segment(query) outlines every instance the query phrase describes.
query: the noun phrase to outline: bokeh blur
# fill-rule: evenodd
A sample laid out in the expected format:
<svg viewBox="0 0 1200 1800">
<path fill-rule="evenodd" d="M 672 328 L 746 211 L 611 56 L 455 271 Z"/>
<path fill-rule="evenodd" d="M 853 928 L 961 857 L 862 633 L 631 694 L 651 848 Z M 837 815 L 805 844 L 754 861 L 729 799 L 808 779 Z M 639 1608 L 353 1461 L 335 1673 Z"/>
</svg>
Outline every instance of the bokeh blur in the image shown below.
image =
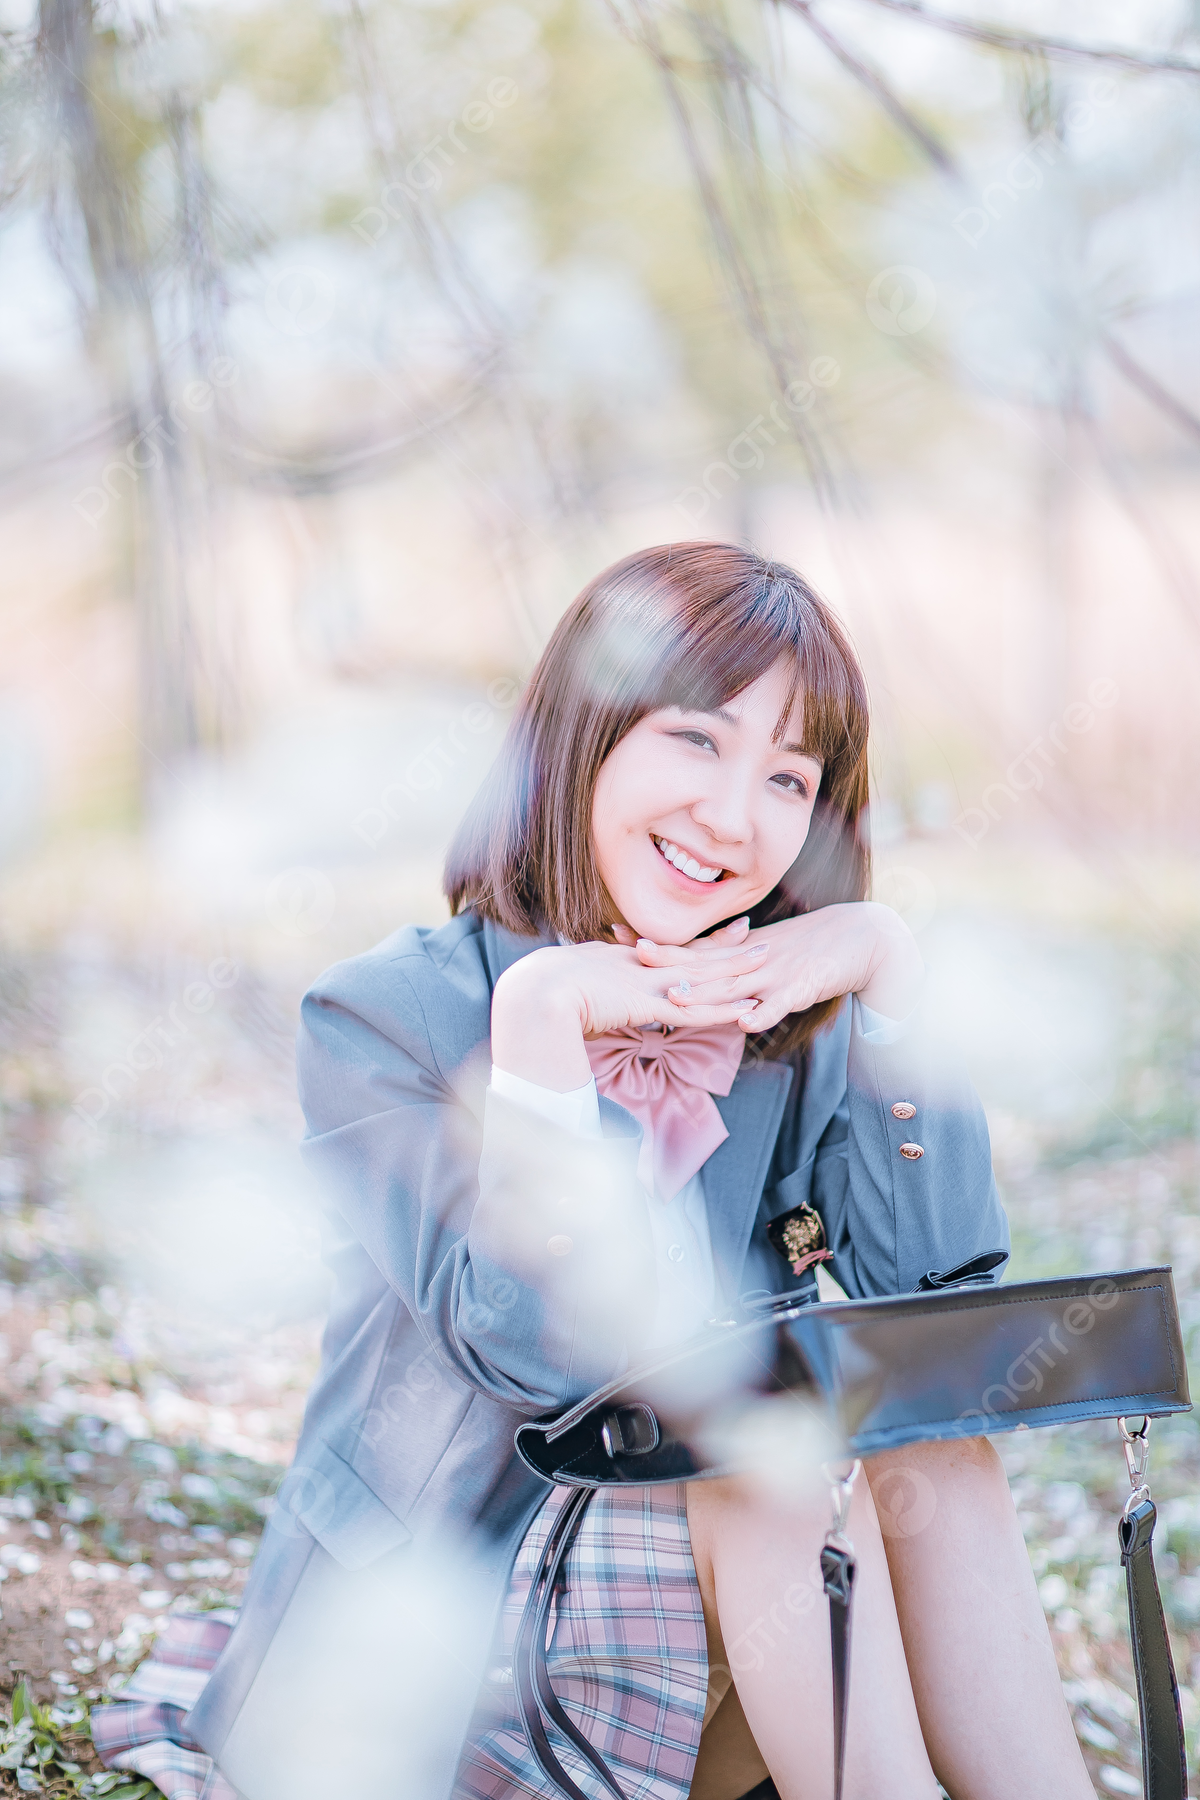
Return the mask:
<svg viewBox="0 0 1200 1800">
<path fill-rule="evenodd" d="M 0 1690 L 25 1677 L 58 1717 L 86 1784 L 85 1704 L 117 1690 L 172 1606 L 233 1604 L 314 1370 L 324 1291 L 290 1058 L 299 997 L 317 972 L 406 922 L 441 922 L 440 856 L 548 632 L 583 580 L 629 549 L 692 536 L 738 538 L 801 569 L 848 621 L 873 690 L 875 890 L 918 931 L 941 1012 L 964 1044 L 986 1104 L 1017 1242 L 1014 1276 L 1173 1261 L 1188 1329 L 1200 1322 L 1200 885 L 1200 10 L 1188 0 L 945 0 L 214 0 L 3 0 L 0 14 L 0 1080 L 0 1329 L 5 1333 Z M 1136 1722 L 1112 1538 L 1125 1472 L 1112 1429 L 1096 1426 L 1004 1444 L 1078 1725 L 1100 1792 L 1139 1793 Z M 1190 1727 L 1200 1712 L 1200 1439 L 1188 1420 L 1156 1433 L 1153 1478 L 1167 1505 L 1164 1580 Z"/>
</svg>

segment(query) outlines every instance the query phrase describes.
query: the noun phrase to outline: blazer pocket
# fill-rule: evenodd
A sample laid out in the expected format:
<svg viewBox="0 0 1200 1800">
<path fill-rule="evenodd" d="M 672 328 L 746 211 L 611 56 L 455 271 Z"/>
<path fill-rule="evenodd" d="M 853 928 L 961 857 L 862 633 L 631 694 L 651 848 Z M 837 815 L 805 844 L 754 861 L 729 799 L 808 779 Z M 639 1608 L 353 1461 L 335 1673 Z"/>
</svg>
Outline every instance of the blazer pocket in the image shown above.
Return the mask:
<svg viewBox="0 0 1200 1800">
<path fill-rule="evenodd" d="M 798 1168 L 785 1176 L 777 1183 L 765 1190 L 762 1205 L 762 1214 L 768 1221 L 810 1199 L 815 1159 L 815 1153 L 807 1158 Z"/>
<path fill-rule="evenodd" d="M 279 1489 L 271 1524 L 286 1531 L 288 1518 L 297 1522 L 342 1566 L 349 1570 L 363 1568 L 387 1552 L 410 1540 L 412 1533 L 348 1463 L 322 1439 L 304 1448 Z"/>
</svg>

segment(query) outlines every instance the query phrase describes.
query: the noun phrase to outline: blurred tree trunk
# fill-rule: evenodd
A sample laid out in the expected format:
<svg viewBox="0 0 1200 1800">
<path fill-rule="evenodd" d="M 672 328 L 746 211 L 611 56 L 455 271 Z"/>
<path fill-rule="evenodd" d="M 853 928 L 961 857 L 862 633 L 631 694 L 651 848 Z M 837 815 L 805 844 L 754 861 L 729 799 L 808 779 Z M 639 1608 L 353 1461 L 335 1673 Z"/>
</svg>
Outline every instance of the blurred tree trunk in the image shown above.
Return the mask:
<svg viewBox="0 0 1200 1800">
<path fill-rule="evenodd" d="M 188 445 L 171 412 L 153 303 L 139 189 L 141 157 L 148 146 L 108 76 L 111 47 L 97 24 L 92 0 L 40 0 L 39 31 L 56 168 L 55 195 L 77 208 L 78 220 L 63 215 L 56 221 L 68 261 L 81 223 L 80 264 L 91 271 L 90 291 L 76 287 L 94 358 L 104 374 L 123 426 L 105 473 L 107 489 L 123 515 L 132 597 L 137 619 L 139 710 L 137 729 L 143 799 L 149 798 L 178 760 L 199 746 L 203 733 L 202 660 L 197 654 L 186 558 Z"/>
</svg>

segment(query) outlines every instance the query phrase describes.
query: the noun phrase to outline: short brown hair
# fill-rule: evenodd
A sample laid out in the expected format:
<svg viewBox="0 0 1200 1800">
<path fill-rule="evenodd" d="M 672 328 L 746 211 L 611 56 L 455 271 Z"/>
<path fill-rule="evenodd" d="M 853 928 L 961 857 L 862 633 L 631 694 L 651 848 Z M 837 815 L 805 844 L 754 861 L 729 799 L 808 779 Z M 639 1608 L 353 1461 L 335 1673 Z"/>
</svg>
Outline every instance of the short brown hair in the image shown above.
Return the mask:
<svg viewBox="0 0 1200 1800">
<path fill-rule="evenodd" d="M 613 564 L 586 587 L 558 623 L 527 685 L 498 758 L 457 831 L 446 860 L 444 887 L 454 914 L 468 908 L 518 933 L 556 932 L 572 942 L 609 938 L 611 910 L 596 863 L 590 826 L 598 770 L 619 741 L 645 715 L 663 707 L 716 710 L 787 656 L 794 667 L 794 692 L 803 704 L 805 748 L 822 759 L 823 769 L 809 835 L 795 863 L 751 916 L 756 926 L 837 902 L 862 900 L 868 891 L 869 855 L 866 838 L 868 706 L 865 682 L 846 635 L 826 604 L 795 571 L 733 544 L 693 542 L 649 548 Z M 838 1009 L 835 999 L 784 1021 L 762 1046 L 770 1055 L 788 1054 L 806 1044 Z"/>
</svg>

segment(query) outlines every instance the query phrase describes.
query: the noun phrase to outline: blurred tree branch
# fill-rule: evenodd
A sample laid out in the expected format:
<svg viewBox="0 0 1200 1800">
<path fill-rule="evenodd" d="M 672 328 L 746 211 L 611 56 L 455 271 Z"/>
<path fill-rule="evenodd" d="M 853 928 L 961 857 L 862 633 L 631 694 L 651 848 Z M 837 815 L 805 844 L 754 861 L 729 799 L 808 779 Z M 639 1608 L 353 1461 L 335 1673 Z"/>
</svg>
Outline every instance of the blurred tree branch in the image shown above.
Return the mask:
<svg viewBox="0 0 1200 1800">
<path fill-rule="evenodd" d="M 878 72 L 861 58 L 852 53 L 842 41 L 816 14 L 809 0 L 777 0 L 801 17 L 810 30 L 873 97 L 896 126 L 945 174 L 958 176 L 957 166 L 947 149 L 915 116 Z"/>
<path fill-rule="evenodd" d="M 1104 352 L 1129 383 L 1133 386 L 1153 405 L 1193 439 L 1200 440 L 1200 416 L 1186 406 L 1139 364 L 1110 332 L 1101 332 L 1100 342 Z"/>
<path fill-rule="evenodd" d="M 744 327 L 765 359 L 778 395 L 786 399 L 795 383 L 803 382 L 812 350 L 801 300 L 791 275 L 778 217 L 778 183 L 771 180 L 759 138 L 752 96 L 766 85 L 760 70 L 751 73 L 716 7 L 706 11 L 683 7 L 674 16 L 700 49 L 699 64 L 709 96 L 683 76 L 683 59 L 669 51 L 655 8 L 645 0 L 633 0 L 634 24 L 628 24 L 609 0 L 619 27 L 648 53 L 660 75 L 720 263 Z M 831 454 L 835 444 L 829 420 L 819 421 L 815 411 L 811 419 L 795 412 L 792 426 L 817 496 L 831 505 L 839 489 Z M 706 154 L 698 123 L 703 118 L 716 142 L 713 158 Z"/>
<path fill-rule="evenodd" d="M 1168 72 L 1200 74 L 1200 64 L 1179 57 L 1167 56 L 1150 57 L 1118 47 L 1089 45 L 986 25 L 930 11 L 917 0 L 866 0 L 869 4 L 897 13 L 931 27 L 990 47 L 1027 54 L 1039 53 L 1049 57 L 1098 61 L 1140 72 Z"/>
</svg>

